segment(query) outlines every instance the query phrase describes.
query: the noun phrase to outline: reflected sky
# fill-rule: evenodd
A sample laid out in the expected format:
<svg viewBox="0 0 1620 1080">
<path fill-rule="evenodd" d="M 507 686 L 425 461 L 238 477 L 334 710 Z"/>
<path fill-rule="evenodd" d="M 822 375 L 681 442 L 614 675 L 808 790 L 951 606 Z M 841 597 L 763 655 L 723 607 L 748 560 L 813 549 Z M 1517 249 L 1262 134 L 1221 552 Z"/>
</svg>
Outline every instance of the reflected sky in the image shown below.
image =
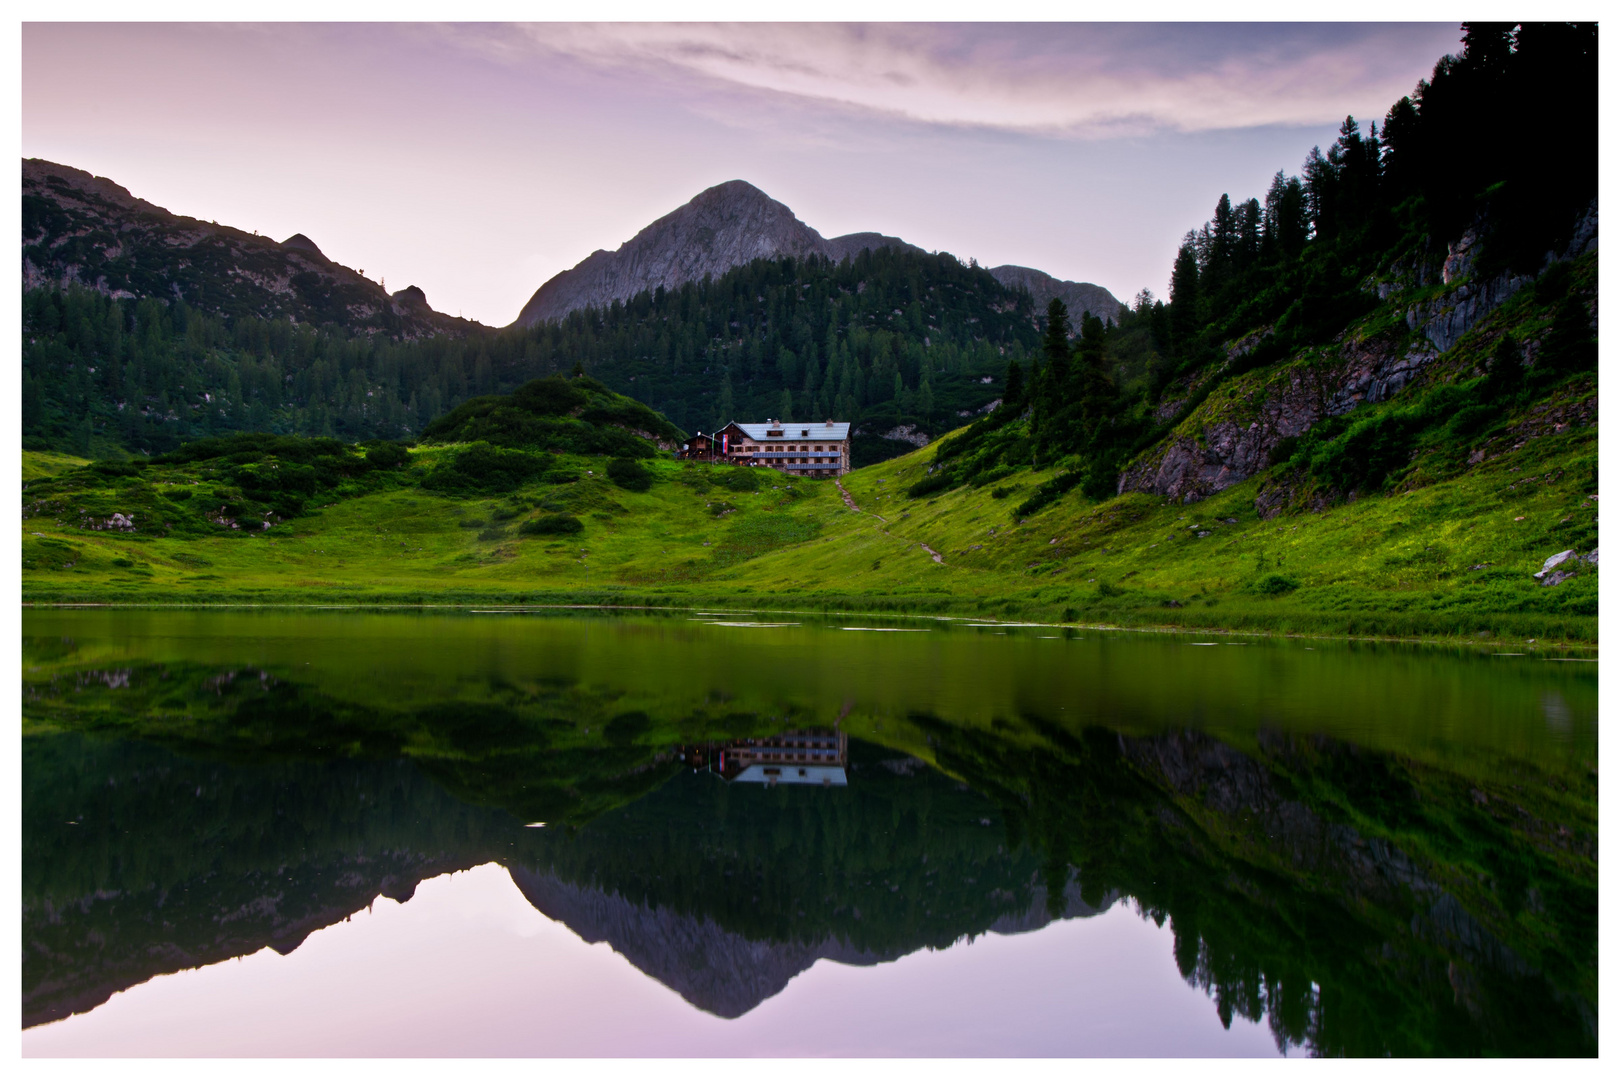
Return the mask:
<svg viewBox="0 0 1620 1080">
<path fill-rule="evenodd" d="M 1276 1056 L 1270 1031 L 1237 1016 L 1226 1031 L 1204 993 L 1181 979 L 1172 954 L 1172 934 L 1120 903 L 1092 918 L 1064 920 L 1024 935 L 987 934 L 940 951 L 923 950 L 871 968 L 820 961 L 754 1010 L 733 1021 L 700 1012 L 602 943 L 591 945 L 531 907 L 502 867 L 491 864 L 424 882 L 404 905 L 382 898 L 349 920 L 316 932 L 287 957 L 266 948 L 248 957 L 157 978 L 115 995 L 97 1010 L 23 1032 L 25 1056 L 917 1056 Z"/>
</svg>

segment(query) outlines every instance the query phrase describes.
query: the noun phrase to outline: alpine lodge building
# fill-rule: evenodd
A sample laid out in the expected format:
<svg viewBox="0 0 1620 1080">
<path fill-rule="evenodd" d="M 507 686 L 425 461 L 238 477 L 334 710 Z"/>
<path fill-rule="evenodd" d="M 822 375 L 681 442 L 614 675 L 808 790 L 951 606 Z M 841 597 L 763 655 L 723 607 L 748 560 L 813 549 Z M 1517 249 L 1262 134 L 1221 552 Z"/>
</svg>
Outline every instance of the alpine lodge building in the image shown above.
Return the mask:
<svg viewBox="0 0 1620 1080">
<path fill-rule="evenodd" d="M 759 465 L 814 478 L 839 477 L 850 471 L 850 424 L 829 420 L 819 423 L 791 423 L 780 421 L 753 423 L 730 422 L 713 434 L 699 433 L 681 447 L 680 458 L 687 460 L 747 466 Z"/>
</svg>

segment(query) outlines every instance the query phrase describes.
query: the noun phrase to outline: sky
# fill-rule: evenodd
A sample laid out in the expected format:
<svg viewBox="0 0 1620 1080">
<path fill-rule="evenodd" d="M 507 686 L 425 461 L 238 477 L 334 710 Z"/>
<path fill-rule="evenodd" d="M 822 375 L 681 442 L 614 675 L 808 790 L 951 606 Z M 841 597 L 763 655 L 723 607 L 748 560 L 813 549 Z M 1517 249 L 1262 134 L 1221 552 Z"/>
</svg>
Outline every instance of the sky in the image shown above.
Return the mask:
<svg viewBox="0 0 1620 1080">
<path fill-rule="evenodd" d="M 874 230 L 991 266 L 1009 262 L 1104 286 L 1126 301 L 1144 287 L 1163 297 L 1179 239 L 1210 217 L 1221 194 L 1261 197 L 1277 169 L 1297 173 L 1311 146 L 1330 144 L 1347 113 L 1367 127 L 1461 41 L 1456 23 L 1340 24 L 661 24 L 25 23 L 22 29 L 21 152 L 105 176 L 167 210 L 281 238 L 304 232 L 330 257 L 396 289 L 417 284 L 437 310 L 506 326 L 541 283 L 602 247 L 610 250 L 709 186 L 736 178 L 751 181 L 825 236 Z"/>
</svg>

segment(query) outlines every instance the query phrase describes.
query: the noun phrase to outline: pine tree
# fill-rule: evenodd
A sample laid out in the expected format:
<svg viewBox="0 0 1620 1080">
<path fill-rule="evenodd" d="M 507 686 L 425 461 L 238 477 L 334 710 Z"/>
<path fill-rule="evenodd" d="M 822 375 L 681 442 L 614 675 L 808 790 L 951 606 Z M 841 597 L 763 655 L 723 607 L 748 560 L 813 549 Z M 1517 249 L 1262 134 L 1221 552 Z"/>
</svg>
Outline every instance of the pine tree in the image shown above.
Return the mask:
<svg viewBox="0 0 1620 1080">
<path fill-rule="evenodd" d="M 1009 360 L 1005 377 L 1005 384 L 1001 408 L 1011 410 L 1021 410 L 1024 403 L 1024 376 L 1023 371 L 1017 360 Z"/>
<path fill-rule="evenodd" d="M 718 411 L 721 426 L 734 418 L 735 409 L 733 388 L 729 370 L 723 376 L 718 402 Z"/>
<path fill-rule="evenodd" d="M 1190 355 L 1197 328 L 1200 324 L 1199 311 L 1199 270 L 1194 241 L 1190 234 L 1182 244 L 1173 267 L 1170 285 L 1170 307 L 1169 316 L 1172 347 L 1179 356 Z"/>
</svg>

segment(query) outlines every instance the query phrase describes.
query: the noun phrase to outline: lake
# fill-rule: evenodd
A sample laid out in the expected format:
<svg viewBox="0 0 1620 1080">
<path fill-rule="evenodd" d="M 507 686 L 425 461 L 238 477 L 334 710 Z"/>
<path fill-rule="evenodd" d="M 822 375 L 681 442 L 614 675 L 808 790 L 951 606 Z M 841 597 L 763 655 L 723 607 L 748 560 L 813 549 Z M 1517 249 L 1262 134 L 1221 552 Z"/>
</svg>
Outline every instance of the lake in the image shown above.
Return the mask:
<svg viewBox="0 0 1620 1080">
<path fill-rule="evenodd" d="M 1594 1055 L 1597 1051 L 1597 667 L 1592 654 L 1516 645 L 1441 647 L 717 611 L 651 614 L 497 610 L 407 614 L 272 610 L 27 609 L 23 614 L 23 1052 L 29 1055 L 871 1056 Z"/>
</svg>

